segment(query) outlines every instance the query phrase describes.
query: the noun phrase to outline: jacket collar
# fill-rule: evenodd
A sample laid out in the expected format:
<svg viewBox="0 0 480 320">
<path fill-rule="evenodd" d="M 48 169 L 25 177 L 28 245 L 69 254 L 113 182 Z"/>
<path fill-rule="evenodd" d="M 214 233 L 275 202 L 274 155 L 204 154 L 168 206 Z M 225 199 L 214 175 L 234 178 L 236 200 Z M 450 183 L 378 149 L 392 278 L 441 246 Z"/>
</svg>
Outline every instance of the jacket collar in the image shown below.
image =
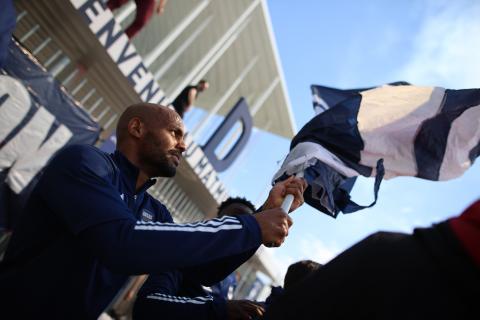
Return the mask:
<svg viewBox="0 0 480 320">
<path fill-rule="evenodd" d="M 129 193 L 134 194 L 139 194 L 145 192 L 149 188 L 156 183 L 156 179 L 151 179 L 147 180 L 145 184 L 140 188 L 138 192 L 136 192 L 136 183 L 140 170 L 125 157 L 119 150 L 115 150 L 112 156 L 116 165 L 120 168 L 122 178 L 124 182 L 127 187 Z"/>
</svg>

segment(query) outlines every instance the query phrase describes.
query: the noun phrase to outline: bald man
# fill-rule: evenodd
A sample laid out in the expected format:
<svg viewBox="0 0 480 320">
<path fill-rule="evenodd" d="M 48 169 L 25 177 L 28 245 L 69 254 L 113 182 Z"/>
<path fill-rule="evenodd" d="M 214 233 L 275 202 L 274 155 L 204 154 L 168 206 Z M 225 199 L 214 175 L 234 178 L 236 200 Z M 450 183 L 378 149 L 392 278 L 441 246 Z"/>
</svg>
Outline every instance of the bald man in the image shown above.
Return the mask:
<svg viewBox="0 0 480 320">
<path fill-rule="evenodd" d="M 71 146 L 58 153 L 46 168 L 26 205 L 24 213 L 15 229 L 0 270 L 0 300 L 2 304 L 2 316 L 6 319 L 31 319 L 41 317 L 52 319 L 96 319 L 111 301 L 130 275 L 160 273 L 174 269 L 202 268 L 216 261 L 227 261 L 230 256 L 237 263 L 263 243 L 279 246 L 287 235 L 291 220 L 281 209 L 273 209 L 287 192 L 295 195 L 294 208 L 303 202 L 304 182 L 299 179 L 285 183 L 281 190 L 268 199 L 265 211 L 254 216 L 227 217 L 189 225 L 175 224 L 165 206 L 150 196 L 146 190 L 155 183 L 154 177 L 173 177 L 185 148 L 183 123 L 175 111 L 153 104 L 139 104 L 130 107 L 121 115 L 117 128 L 117 150 L 112 154 L 106 154 L 92 146 Z"/>
</svg>

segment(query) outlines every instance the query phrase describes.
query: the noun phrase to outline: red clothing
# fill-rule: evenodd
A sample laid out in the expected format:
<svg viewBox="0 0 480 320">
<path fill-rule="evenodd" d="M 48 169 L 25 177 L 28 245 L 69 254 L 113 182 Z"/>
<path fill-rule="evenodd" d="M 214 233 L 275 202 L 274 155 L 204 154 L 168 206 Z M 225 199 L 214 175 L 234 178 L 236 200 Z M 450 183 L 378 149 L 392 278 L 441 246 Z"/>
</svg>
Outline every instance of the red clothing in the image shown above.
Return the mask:
<svg viewBox="0 0 480 320">
<path fill-rule="evenodd" d="M 473 204 L 467 209 L 459 216 L 450 220 L 449 223 L 453 231 L 458 239 L 467 252 L 472 258 L 477 266 L 480 267 L 480 200 Z"/>
<path fill-rule="evenodd" d="M 125 32 L 131 40 L 146 24 L 153 14 L 155 7 L 155 0 L 135 0 L 136 6 L 136 15 L 135 19 L 129 27 L 125 31 Z M 111 10 L 117 9 L 127 3 L 130 0 L 108 0 L 107 7 Z"/>
</svg>

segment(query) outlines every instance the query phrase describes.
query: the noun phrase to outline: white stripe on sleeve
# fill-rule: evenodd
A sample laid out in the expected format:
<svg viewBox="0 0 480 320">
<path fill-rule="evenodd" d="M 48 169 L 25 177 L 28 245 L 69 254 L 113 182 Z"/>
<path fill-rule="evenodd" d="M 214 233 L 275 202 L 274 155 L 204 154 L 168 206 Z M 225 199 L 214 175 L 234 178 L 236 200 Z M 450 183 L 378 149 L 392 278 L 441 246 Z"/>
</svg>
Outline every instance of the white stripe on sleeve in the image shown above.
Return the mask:
<svg viewBox="0 0 480 320">
<path fill-rule="evenodd" d="M 166 223 L 146 221 L 137 221 L 136 225 L 134 230 L 167 231 L 197 232 L 207 232 L 214 233 L 223 230 L 232 230 L 241 229 L 244 227 L 241 223 L 237 218 L 229 216 L 225 216 L 219 219 L 215 219 L 194 223 L 182 224 L 170 223 Z"/>
<path fill-rule="evenodd" d="M 147 299 L 151 299 L 170 302 L 176 303 L 193 304 L 205 304 L 214 299 L 210 296 L 200 296 L 191 298 L 187 297 L 181 297 L 168 295 L 164 294 L 156 293 L 155 294 L 149 295 L 148 294 Z"/>
</svg>

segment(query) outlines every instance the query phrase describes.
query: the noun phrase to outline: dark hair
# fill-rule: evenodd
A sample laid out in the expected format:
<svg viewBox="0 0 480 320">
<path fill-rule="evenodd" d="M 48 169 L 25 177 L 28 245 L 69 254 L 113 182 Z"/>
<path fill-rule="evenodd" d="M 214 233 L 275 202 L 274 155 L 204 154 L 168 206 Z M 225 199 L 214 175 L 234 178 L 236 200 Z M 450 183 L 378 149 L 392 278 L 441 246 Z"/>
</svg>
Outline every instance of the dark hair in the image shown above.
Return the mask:
<svg viewBox="0 0 480 320">
<path fill-rule="evenodd" d="M 311 260 L 302 260 L 290 265 L 285 276 L 284 283 L 284 288 L 286 289 L 294 285 L 302 280 L 320 268 L 323 265 Z"/>
<path fill-rule="evenodd" d="M 240 197 L 229 197 L 219 205 L 218 210 L 218 216 L 220 217 L 224 215 L 226 215 L 221 213 L 226 208 L 231 205 L 234 204 L 239 204 L 243 205 L 252 210 L 252 212 L 255 212 L 256 210 L 255 206 L 248 200 L 246 198 Z"/>
</svg>

